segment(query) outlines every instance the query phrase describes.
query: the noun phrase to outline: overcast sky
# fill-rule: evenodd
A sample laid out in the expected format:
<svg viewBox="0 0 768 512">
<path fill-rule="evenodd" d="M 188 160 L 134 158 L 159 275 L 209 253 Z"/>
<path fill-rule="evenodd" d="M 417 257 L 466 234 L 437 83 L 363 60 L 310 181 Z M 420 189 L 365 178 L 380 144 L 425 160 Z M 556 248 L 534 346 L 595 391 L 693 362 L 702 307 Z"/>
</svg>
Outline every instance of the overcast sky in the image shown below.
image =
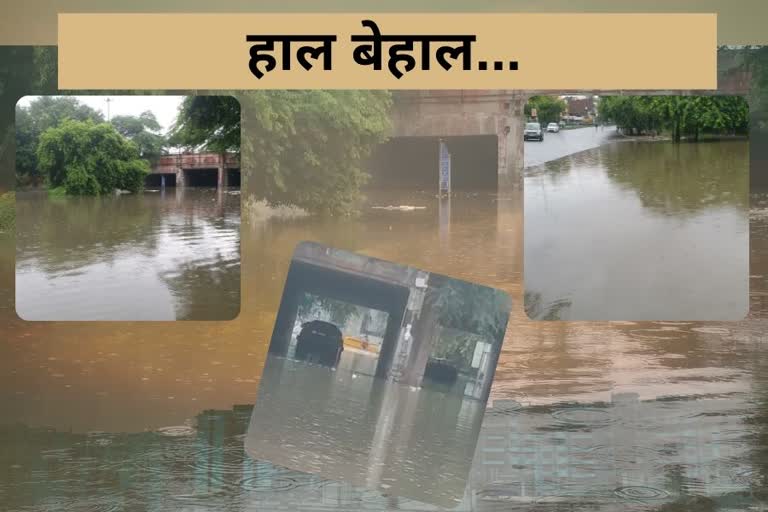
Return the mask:
<svg viewBox="0 0 768 512">
<path fill-rule="evenodd" d="M 110 98 L 109 111 L 110 118 L 119 115 L 132 115 L 137 116 L 147 110 L 153 112 L 164 132 L 169 129 L 175 120 L 178 107 L 185 96 L 72 96 L 82 103 L 102 112 L 106 120 L 107 114 L 107 106 L 106 99 Z M 18 105 L 27 106 L 38 96 L 25 96 L 19 100 Z"/>
</svg>

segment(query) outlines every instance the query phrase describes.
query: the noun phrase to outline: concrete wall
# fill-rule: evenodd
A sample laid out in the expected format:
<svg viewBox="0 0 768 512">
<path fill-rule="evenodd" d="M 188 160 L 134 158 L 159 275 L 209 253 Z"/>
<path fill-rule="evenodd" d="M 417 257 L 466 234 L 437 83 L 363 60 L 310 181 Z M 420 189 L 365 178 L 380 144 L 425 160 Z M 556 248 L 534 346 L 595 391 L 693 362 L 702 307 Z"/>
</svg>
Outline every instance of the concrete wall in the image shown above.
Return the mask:
<svg viewBox="0 0 768 512">
<path fill-rule="evenodd" d="M 434 136 L 439 137 L 481 135 L 494 135 L 498 137 L 497 150 L 499 183 L 500 187 L 519 187 L 523 164 L 523 145 L 522 132 L 524 124 L 524 106 L 528 95 L 520 91 L 498 90 L 478 91 L 466 90 L 423 90 L 421 91 L 395 91 L 392 114 L 393 130 L 392 137 Z"/>
</svg>

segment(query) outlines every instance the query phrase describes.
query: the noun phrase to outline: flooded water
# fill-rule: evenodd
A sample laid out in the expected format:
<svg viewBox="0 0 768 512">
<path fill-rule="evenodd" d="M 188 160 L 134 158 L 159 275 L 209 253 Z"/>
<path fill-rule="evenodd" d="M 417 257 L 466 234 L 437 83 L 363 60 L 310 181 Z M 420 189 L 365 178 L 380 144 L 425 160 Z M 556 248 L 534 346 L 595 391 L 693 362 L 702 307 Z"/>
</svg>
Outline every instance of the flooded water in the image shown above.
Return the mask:
<svg viewBox="0 0 768 512">
<path fill-rule="evenodd" d="M 409 204 L 427 208 L 410 211 L 365 210 L 361 219 L 247 218 L 243 228 L 243 290 L 241 314 L 233 322 L 129 323 L 25 323 L 13 315 L 13 240 L 0 239 L 2 338 L 0 364 L 0 500 L 9 510 L 282 510 L 329 511 L 442 510 L 434 506 L 320 478 L 252 459 L 242 449 L 251 408 L 256 397 L 260 374 L 292 251 L 299 241 L 310 240 L 505 289 L 513 296 L 513 311 L 470 476 L 463 500 L 455 511 L 538 510 L 652 511 L 763 510 L 768 506 L 768 314 L 768 193 L 755 192 L 751 208 L 750 316 L 741 322 L 535 322 L 528 319 L 522 305 L 522 194 L 460 194 L 441 206 L 430 193 L 369 191 L 367 205 Z M 647 190 L 648 208 L 666 208 Z M 698 278 L 704 282 L 721 269 L 710 268 Z M 732 208 L 727 200 L 711 208 Z M 625 179 L 627 189 L 639 184 Z"/>
<path fill-rule="evenodd" d="M 739 320 L 748 312 L 749 241 L 748 236 L 748 143 L 743 140 L 694 144 L 674 144 L 667 142 L 622 142 L 609 144 L 527 169 L 525 181 L 525 280 L 527 309 L 532 318 L 556 320 L 713 320 Z"/>
<path fill-rule="evenodd" d="M 230 320 L 239 313 L 240 291 L 240 195 L 208 189 L 170 189 L 133 195 L 98 197 L 70 197 L 50 198 L 43 192 L 18 193 L 17 198 L 16 304 L 19 315 L 27 320 Z"/>
<path fill-rule="evenodd" d="M 333 369 L 269 355 L 245 443 L 246 452 L 256 458 L 379 491 L 451 508 L 461 502 L 469 473 L 484 407 L 482 402 L 451 392 L 441 392 L 426 386 L 417 389 L 350 371 L 342 367 Z"/>
</svg>

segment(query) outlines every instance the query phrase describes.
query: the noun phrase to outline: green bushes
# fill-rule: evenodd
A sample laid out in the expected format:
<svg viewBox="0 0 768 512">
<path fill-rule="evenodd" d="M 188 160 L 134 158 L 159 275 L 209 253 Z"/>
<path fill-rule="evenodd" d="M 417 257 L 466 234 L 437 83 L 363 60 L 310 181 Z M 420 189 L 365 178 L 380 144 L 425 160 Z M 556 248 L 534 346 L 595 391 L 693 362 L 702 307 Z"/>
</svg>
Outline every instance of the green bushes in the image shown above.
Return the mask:
<svg viewBox="0 0 768 512">
<path fill-rule="evenodd" d="M 136 192 L 142 188 L 145 176 L 149 173 L 149 164 L 141 159 L 136 145 L 119 134 L 114 127 L 106 123 L 96 124 L 91 121 L 76 121 L 68 119 L 56 127 L 50 128 L 41 135 L 36 155 L 39 171 L 46 176 L 50 187 L 55 188 L 62 187 L 69 195 L 96 195 L 110 193 L 117 189 L 121 189 Z"/>
</svg>

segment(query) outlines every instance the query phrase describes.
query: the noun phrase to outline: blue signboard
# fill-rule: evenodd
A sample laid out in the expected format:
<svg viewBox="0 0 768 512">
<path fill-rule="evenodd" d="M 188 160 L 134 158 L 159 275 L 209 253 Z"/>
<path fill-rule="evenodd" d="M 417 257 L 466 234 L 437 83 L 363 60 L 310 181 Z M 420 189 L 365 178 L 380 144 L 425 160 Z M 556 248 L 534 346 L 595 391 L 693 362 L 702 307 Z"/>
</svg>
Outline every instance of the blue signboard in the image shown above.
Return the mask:
<svg viewBox="0 0 768 512">
<path fill-rule="evenodd" d="M 451 156 L 444 141 L 440 140 L 439 161 L 439 193 L 450 193 L 451 187 Z"/>
</svg>

